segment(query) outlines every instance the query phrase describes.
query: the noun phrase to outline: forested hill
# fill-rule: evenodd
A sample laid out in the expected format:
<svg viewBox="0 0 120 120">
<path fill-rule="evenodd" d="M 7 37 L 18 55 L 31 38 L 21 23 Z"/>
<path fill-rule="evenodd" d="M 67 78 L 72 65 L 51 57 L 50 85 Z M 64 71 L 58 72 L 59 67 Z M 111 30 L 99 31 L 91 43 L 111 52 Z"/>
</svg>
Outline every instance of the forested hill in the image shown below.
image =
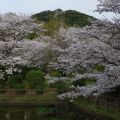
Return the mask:
<svg viewBox="0 0 120 120">
<path fill-rule="evenodd" d="M 91 24 L 89 19 L 95 20 L 95 18 L 91 16 L 81 13 L 77 11 L 73 10 L 62 11 L 61 9 L 56 9 L 58 10 L 51 11 L 49 10 L 45 11 L 32 15 L 32 18 L 34 18 L 38 21 L 40 21 L 45 23 L 45 27 L 49 30 L 49 34 L 50 34 L 55 30 L 56 30 L 61 26 L 66 27 L 70 27 L 74 26 L 79 27 L 83 27 L 87 25 L 90 25 Z"/>
<path fill-rule="evenodd" d="M 96 19 L 91 16 L 81 13 L 77 11 L 73 10 L 62 11 L 61 9 L 56 9 L 58 10 L 50 11 L 51 10 L 40 12 L 42 13 L 39 13 L 35 14 L 31 17 L 34 18 L 39 21 L 46 22 L 50 22 L 52 19 L 52 21 L 56 21 L 56 20 L 63 23 L 61 23 L 62 24 L 64 23 L 65 24 L 68 26 L 78 26 L 82 27 L 86 25 L 89 25 L 90 23 L 89 18 L 94 19 Z"/>
</svg>

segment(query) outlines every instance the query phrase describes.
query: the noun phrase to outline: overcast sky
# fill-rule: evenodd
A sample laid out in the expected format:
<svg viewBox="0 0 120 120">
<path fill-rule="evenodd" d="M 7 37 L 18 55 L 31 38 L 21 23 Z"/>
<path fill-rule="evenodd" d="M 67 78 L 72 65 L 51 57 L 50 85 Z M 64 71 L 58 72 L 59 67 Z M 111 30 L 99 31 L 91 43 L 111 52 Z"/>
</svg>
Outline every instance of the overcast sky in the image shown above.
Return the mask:
<svg viewBox="0 0 120 120">
<path fill-rule="evenodd" d="M 31 14 L 40 12 L 46 10 L 54 10 L 60 8 L 64 10 L 68 10 L 70 9 L 79 11 L 96 17 L 97 18 L 101 18 L 106 17 L 106 14 L 102 15 L 97 14 L 99 13 L 92 12 L 96 9 L 96 5 L 98 4 L 97 0 L 0 0 L 0 13 L 12 12 L 21 13 Z M 108 17 L 111 16 L 107 14 Z"/>
</svg>

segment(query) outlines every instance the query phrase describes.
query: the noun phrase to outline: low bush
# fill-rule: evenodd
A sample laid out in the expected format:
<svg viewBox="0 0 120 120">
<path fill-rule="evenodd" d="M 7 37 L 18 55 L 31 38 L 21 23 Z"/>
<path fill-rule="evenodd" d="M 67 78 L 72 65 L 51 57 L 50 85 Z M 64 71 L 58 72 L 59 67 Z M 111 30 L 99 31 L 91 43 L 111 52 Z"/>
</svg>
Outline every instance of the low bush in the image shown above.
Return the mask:
<svg viewBox="0 0 120 120">
<path fill-rule="evenodd" d="M 64 92 L 68 90 L 69 90 L 70 86 L 70 82 L 68 81 L 69 82 L 62 81 L 58 81 L 49 85 L 51 86 L 49 87 L 53 88 L 57 88 L 59 93 Z"/>
<path fill-rule="evenodd" d="M 77 87 L 78 86 L 85 86 L 94 84 L 96 81 L 96 79 L 83 78 L 82 79 L 74 81 L 73 84 L 73 85 Z"/>
<path fill-rule="evenodd" d="M 64 76 L 64 73 L 62 71 L 56 70 L 54 70 L 49 73 L 51 77 L 59 77 Z"/>
<path fill-rule="evenodd" d="M 29 71 L 26 75 L 26 82 L 29 88 L 37 88 L 42 89 L 46 88 L 48 84 L 47 85 L 47 80 L 44 78 L 45 74 L 40 70 L 33 70 Z"/>
<path fill-rule="evenodd" d="M 21 94 L 26 92 L 24 85 L 25 84 L 17 84 L 14 88 L 16 89 L 16 93 Z"/>
<path fill-rule="evenodd" d="M 15 75 L 9 76 L 6 84 L 7 84 L 8 87 L 12 88 L 16 88 L 16 85 L 19 84 L 23 83 L 23 76 L 21 74 L 17 74 Z"/>
<path fill-rule="evenodd" d="M 78 71 L 79 74 L 85 74 L 87 71 L 87 69 L 82 67 L 80 67 L 80 69 Z"/>
<path fill-rule="evenodd" d="M 103 65 L 99 65 L 97 64 L 93 66 L 93 70 L 95 70 L 99 72 L 104 72 L 105 70 L 105 66 Z"/>
</svg>

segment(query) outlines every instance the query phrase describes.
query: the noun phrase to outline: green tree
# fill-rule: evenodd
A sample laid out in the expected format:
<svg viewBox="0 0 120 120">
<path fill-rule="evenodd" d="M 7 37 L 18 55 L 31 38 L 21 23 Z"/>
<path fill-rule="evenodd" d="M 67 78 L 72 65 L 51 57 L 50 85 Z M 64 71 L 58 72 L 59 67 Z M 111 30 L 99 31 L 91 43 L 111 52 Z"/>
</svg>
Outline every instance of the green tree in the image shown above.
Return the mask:
<svg viewBox="0 0 120 120">
<path fill-rule="evenodd" d="M 11 88 L 16 88 L 17 90 L 16 86 L 20 84 L 23 84 L 23 76 L 21 74 L 17 74 L 15 75 L 9 76 L 7 82 L 7 86 Z"/>
<path fill-rule="evenodd" d="M 26 75 L 26 84 L 28 88 L 38 88 L 36 89 L 40 88 L 38 89 L 43 89 L 47 87 L 47 80 L 44 78 L 45 74 L 40 70 L 33 70 L 29 71 Z"/>
</svg>

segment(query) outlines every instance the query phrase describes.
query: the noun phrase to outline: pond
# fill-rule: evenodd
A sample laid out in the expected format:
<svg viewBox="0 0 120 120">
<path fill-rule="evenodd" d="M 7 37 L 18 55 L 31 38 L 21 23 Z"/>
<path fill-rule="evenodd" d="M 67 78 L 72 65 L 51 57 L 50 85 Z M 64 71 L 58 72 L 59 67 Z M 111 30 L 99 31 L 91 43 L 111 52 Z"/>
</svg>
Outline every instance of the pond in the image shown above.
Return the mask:
<svg viewBox="0 0 120 120">
<path fill-rule="evenodd" d="M 33 106 L 35 107 L 27 106 L 2 106 L 4 107 L 0 107 L 0 120 L 92 120 L 94 119 L 90 119 L 86 117 L 86 116 L 81 113 L 82 114 L 75 112 L 73 112 L 62 108 L 62 109 L 55 107 L 37 107 Z"/>
</svg>

